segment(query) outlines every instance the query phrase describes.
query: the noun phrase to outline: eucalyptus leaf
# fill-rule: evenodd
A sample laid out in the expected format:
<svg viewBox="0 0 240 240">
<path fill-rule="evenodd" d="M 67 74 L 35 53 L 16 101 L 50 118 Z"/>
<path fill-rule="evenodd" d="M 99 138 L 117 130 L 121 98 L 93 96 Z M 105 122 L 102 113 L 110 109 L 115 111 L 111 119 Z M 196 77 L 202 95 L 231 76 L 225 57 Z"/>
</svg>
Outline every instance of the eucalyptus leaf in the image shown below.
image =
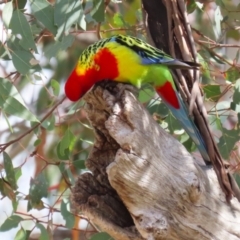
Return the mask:
<svg viewBox="0 0 240 240">
<path fill-rule="evenodd" d="M 79 0 L 67 0 L 69 1 L 56 0 L 55 4 L 54 15 L 54 21 L 57 26 L 58 26 L 58 30 L 57 39 L 61 40 L 61 37 L 62 39 L 64 33 L 68 33 L 73 24 L 75 24 L 79 22 L 80 18 L 82 15 L 83 10 L 81 6 L 81 4 Z"/>
<path fill-rule="evenodd" d="M 91 240 L 114 240 L 109 234 L 105 232 L 101 232 L 101 233 L 94 234 L 90 239 Z"/>
<path fill-rule="evenodd" d="M 9 217 L 3 222 L 3 223 L 0 228 L 0 231 L 3 232 L 7 231 L 13 228 L 16 228 L 18 225 L 23 219 L 23 218 L 17 215 L 13 215 Z"/>
<path fill-rule="evenodd" d="M 36 47 L 31 29 L 29 24 L 26 18 L 22 12 L 20 10 L 16 9 L 13 13 L 9 27 L 11 28 L 13 34 L 20 34 L 22 38 L 20 41 L 20 45 L 26 50 L 32 49 L 36 52 L 37 52 L 37 48 Z"/>
<path fill-rule="evenodd" d="M 93 0 L 93 8 L 90 13 L 92 17 L 92 18 L 98 22 L 103 22 L 105 18 L 104 9 L 104 0 Z"/>
<path fill-rule="evenodd" d="M 221 96 L 220 85 L 207 85 L 203 87 L 204 92 L 206 96 L 206 98 L 212 101 L 217 102 Z"/>
<path fill-rule="evenodd" d="M 6 152 L 3 152 L 4 166 L 6 173 L 7 179 L 9 183 L 12 188 L 12 189 L 16 190 L 17 188 L 17 186 L 15 174 L 11 158 L 9 156 Z"/>
<path fill-rule="evenodd" d="M 40 22 L 54 35 L 56 35 L 57 31 L 57 27 L 55 26 L 54 19 L 54 9 L 53 7 L 48 1 L 44 0 L 30 0 L 31 4 L 31 9 L 32 7 L 33 14 L 39 22 Z"/>
<path fill-rule="evenodd" d="M 0 87 L 0 108 L 2 108 L 6 114 L 16 116 L 25 119 L 25 120 L 34 121 L 38 122 L 38 120 L 35 115 L 34 115 L 29 111 L 22 98 L 15 86 L 11 84 L 8 80 L 4 79 L 0 79 L 1 82 Z"/>
<path fill-rule="evenodd" d="M 40 240 L 50 240 L 51 239 L 50 235 L 47 230 L 42 224 L 38 223 L 36 223 L 36 226 L 39 230 L 40 228 L 41 233 L 39 239 Z"/>
<path fill-rule="evenodd" d="M 61 213 L 63 217 L 66 222 L 65 225 L 68 229 L 72 229 L 74 225 L 75 221 L 75 217 L 74 216 L 70 211 L 70 203 L 67 199 L 63 199 L 61 203 L 61 208 L 60 206 L 61 212 Z"/>
<path fill-rule="evenodd" d="M 31 59 L 34 59 L 33 55 L 28 51 L 22 50 L 16 50 L 11 52 L 12 58 L 13 63 L 17 71 L 24 75 L 28 73 L 28 71 L 32 68 Z"/>
<path fill-rule="evenodd" d="M 239 129 L 228 130 L 224 128 L 222 128 L 222 135 L 220 139 L 219 140 L 218 147 L 223 158 L 227 160 L 236 143 L 239 141 L 240 137 L 240 129 L 238 128 Z"/>
<path fill-rule="evenodd" d="M 48 182 L 46 179 L 46 178 L 43 173 L 41 173 L 35 178 L 30 180 L 30 184 L 29 197 L 30 206 L 33 208 L 39 209 L 39 210 L 44 208 L 43 204 L 41 200 L 43 197 L 47 197 L 48 193 Z M 28 210 L 30 210 L 29 208 Z"/>
<path fill-rule="evenodd" d="M 59 159 L 64 160 L 68 159 L 69 157 L 69 150 L 72 150 L 76 139 L 72 132 L 68 129 L 67 129 L 63 137 L 59 143 L 57 147 L 57 152 Z"/>
<path fill-rule="evenodd" d="M 10 24 L 12 18 L 13 10 L 13 4 L 10 0 L 10 2 L 6 3 L 2 11 L 2 18 L 5 26 L 8 28 Z"/>
<path fill-rule="evenodd" d="M 15 240 L 27 240 L 27 234 L 25 230 L 21 227 L 17 233 L 14 239 Z"/>
</svg>

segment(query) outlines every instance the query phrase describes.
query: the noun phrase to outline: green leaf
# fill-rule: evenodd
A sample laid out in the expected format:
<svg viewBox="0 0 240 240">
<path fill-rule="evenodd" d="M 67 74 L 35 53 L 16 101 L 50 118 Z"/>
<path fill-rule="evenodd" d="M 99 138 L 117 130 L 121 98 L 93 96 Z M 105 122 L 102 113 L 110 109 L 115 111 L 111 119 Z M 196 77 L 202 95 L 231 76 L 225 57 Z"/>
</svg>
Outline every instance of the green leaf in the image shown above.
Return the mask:
<svg viewBox="0 0 240 240">
<path fill-rule="evenodd" d="M 16 228 L 18 225 L 23 219 L 22 217 L 15 215 L 11 215 L 13 216 L 8 217 L 3 223 L 0 228 L 0 231 L 3 232 L 7 231 L 13 228 Z"/>
<path fill-rule="evenodd" d="M 13 13 L 9 27 L 11 28 L 13 34 L 20 34 L 22 38 L 19 43 L 25 50 L 33 49 L 36 53 L 37 51 L 37 50 L 31 30 L 30 26 L 26 18 L 22 12 L 20 10 L 16 9 Z"/>
<path fill-rule="evenodd" d="M 85 160 L 74 160 L 73 163 L 74 167 L 78 169 L 86 169 L 85 162 Z"/>
<path fill-rule="evenodd" d="M 148 103 L 147 108 L 149 112 L 151 115 L 156 114 L 161 118 L 165 118 L 169 113 L 169 109 L 167 107 L 164 103 L 159 101 L 159 100 L 158 100 L 155 99 L 151 100 L 149 104 Z"/>
<path fill-rule="evenodd" d="M 6 49 L 4 44 L 0 41 L 0 58 L 3 60 L 10 60 L 9 53 L 8 55 L 8 50 Z"/>
<path fill-rule="evenodd" d="M 17 71 L 24 75 L 32 68 L 33 64 L 31 64 L 31 60 L 36 58 L 30 53 L 30 52 L 22 50 L 14 50 L 16 51 L 11 51 L 12 59 L 14 65 Z"/>
<path fill-rule="evenodd" d="M 26 4 L 27 0 L 13 0 L 14 5 L 19 9 L 24 9 L 24 8 Z"/>
<path fill-rule="evenodd" d="M 56 56 L 61 49 L 61 42 L 57 41 L 56 42 L 48 45 L 45 50 L 44 54 L 48 59 L 52 59 L 51 58 Z"/>
<path fill-rule="evenodd" d="M 193 152 L 196 148 L 196 146 L 193 141 L 186 132 L 180 136 L 180 141 L 185 147 L 189 152 Z"/>
<path fill-rule="evenodd" d="M 153 88 L 145 87 L 139 92 L 139 94 L 138 98 L 140 102 L 144 103 L 149 101 L 150 100 L 154 97 L 155 91 L 154 92 Z"/>
<path fill-rule="evenodd" d="M 6 180 L 0 178 L 0 190 L 1 194 L 3 197 L 7 196 L 11 201 L 12 199 L 12 202 L 16 201 L 16 195 L 14 191 L 7 181 L 4 181 Z"/>
<path fill-rule="evenodd" d="M 16 51 L 14 50 L 19 50 L 26 51 L 20 44 L 20 39 L 18 39 L 15 35 L 11 35 L 9 39 L 7 39 L 7 49 L 9 49 L 9 54 L 12 54 L 10 53 Z M 29 52 L 28 50 L 27 52 Z"/>
<path fill-rule="evenodd" d="M 19 206 L 19 201 L 14 200 L 12 201 L 12 205 L 13 211 L 11 212 L 16 212 L 17 210 L 18 204 Z"/>
<path fill-rule="evenodd" d="M 236 54 L 235 61 L 238 62 L 239 58 L 240 50 L 239 48 Z"/>
<path fill-rule="evenodd" d="M 43 204 L 41 200 L 43 197 L 47 197 L 48 193 L 48 183 L 46 178 L 43 173 L 40 173 L 35 179 L 31 179 L 30 181 L 29 200 L 31 207 L 35 208 L 39 210 L 44 208 Z M 30 210 L 29 208 L 28 210 Z"/>
<path fill-rule="evenodd" d="M 13 10 L 13 3 L 11 2 L 7 2 L 9 3 L 6 3 L 2 11 L 2 18 L 5 26 L 8 28 L 10 24 L 12 18 Z"/>
<path fill-rule="evenodd" d="M 16 167 L 18 168 L 14 168 L 15 178 L 17 182 L 18 180 L 22 175 L 22 171 L 21 167 Z"/>
<path fill-rule="evenodd" d="M 74 225 L 75 221 L 75 217 L 74 216 L 70 211 L 70 203 L 67 199 L 63 199 L 61 203 L 61 213 L 65 221 L 66 221 L 65 225 L 68 229 L 72 229 Z"/>
<path fill-rule="evenodd" d="M 30 235 L 32 232 L 33 231 L 27 230 L 26 231 L 26 240 L 29 240 L 30 239 Z"/>
<path fill-rule="evenodd" d="M 63 162 L 62 161 L 59 165 L 59 169 L 64 177 L 64 178 L 68 180 L 69 184 L 74 185 L 75 183 L 75 179 L 70 169 L 68 164 L 66 164 Z"/>
<path fill-rule="evenodd" d="M 43 121 L 41 125 L 43 127 L 49 131 L 53 130 L 55 126 L 55 116 L 53 115 L 51 115 L 51 117 Z"/>
<path fill-rule="evenodd" d="M 34 145 L 35 147 L 39 145 L 41 143 L 41 139 L 37 139 L 34 143 Z"/>
<path fill-rule="evenodd" d="M 237 141 L 239 141 L 240 135 L 240 129 L 226 130 L 228 129 L 222 128 L 222 135 L 220 139 L 219 140 L 218 147 L 223 158 L 227 160 Z"/>
<path fill-rule="evenodd" d="M 240 113 L 240 105 L 238 104 L 236 104 L 233 102 L 230 103 L 230 108 L 235 111 L 235 112 Z"/>
<path fill-rule="evenodd" d="M 225 8 L 225 3 L 224 5 L 223 0 L 216 0 L 216 4 L 221 7 L 224 8 Z"/>
<path fill-rule="evenodd" d="M 199 59 L 199 64 L 200 62 L 201 66 L 202 80 L 201 78 L 202 83 L 209 83 L 211 79 L 211 77 L 209 69 L 208 58 L 209 60 L 208 56 L 205 56 L 205 58 L 203 58 L 205 52 L 206 54 L 206 51 L 202 51 L 200 55 L 200 53 L 197 54 L 197 58 Z"/>
<path fill-rule="evenodd" d="M 50 240 L 50 238 L 51 240 L 50 235 L 47 230 L 42 224 L 36 223 L 36 227 L 40 229 L 41 233 L 39 239 L 40 240 Z"/>
<path fill-rule="evenodd" d="M 115 25 L 116 23 L 116 26 L 121 27 L 123 27 L 125 25 L 122 15 L 120 13 L 116 13 L 115 15 L 114 13 L 113 20 Z"/>
<path fill-rule="evenodd" d="M 15 240 L 27 240 L 27 234 L 25 230 L 21 227 L 17 233 L 14 239 Z"/>
<path fill-rule="evenodd" d="M 33 121 L 37 121 L 36 117 L 25 108 L 27 107 L 24 106 L 14 98 L 10 97 L 6 100 L 6 101 L 4 105 L 3 106 L 4 109 L 7 114 L 13 115 L 17 116 L 26 120 Z"/>
<path fill-rule="evenodd" d="M 98 22 L 103 22 L 105 17 L 104 10 L 104 0 L 93 0 L 93 7 L 90 13 L 92 17 L 92 18 Z"/>
<path fill-rule="evenodd" d="M 208 99 L 213 101 L 216 102 L 218 101 L 221 95 L 220 86 L 221 85 L 207 85 L 203 87 L 204 93 L 206 94 L 206 98 L 208 98 Z"/>
<path fill-rule="evenodd" d="M 57 28 L 54 23 L 54 9 L 53 7 L 48 1 L 44 0 L 31 0 L 31 6 L 33 13 L 33 14 L 39 22 L 40 22 L 55 36 L 57 32 Z"/>
<path fill-rule="evenodd" d="M 38 25 L 34 24 L 31 25 L 31 30 L 33 35 L 39 35 L 42 30 Z"/>
<path fill-rule="evenodd" d="M 76 140 L 75 136 L 73 134 L 69 129 L 67 129 L 62 139 L 59 143 L 57 147 L 57 154 L 59 159 L 64 160 L 69 159 L 69 151 L 73 149 L 74 144 Z"/>
<path fill-rule="evenodd" d="M 72 44 L 74 40 L 74 36 L 70 35 L 66 35 L 68 36 L 63 36 L 61 43 L 61 50 L 64 51 L 71 46 L 72 46 Z"/>
<path fill-rule="evenodd" d="M 75 179 L 69 167 L 69 164 L 64 164 L 66 163 L 62 162 L 59 165 L 59 169 L 62 174 L 65 177 L 63 178 L 67 180 L 69 184 L 74 185 L 75 183 Z"/>
<path fill-rule="evenodd" d="M 71 46 L 74 40 L 74 37 L 71 35 L 67 35 L 69 36 L 63 36 L 61 43 L 60 41 L 56 41 L 56 42 L 47 46 L 45 52 L 45 56 L 50 59 L 51 57 L 55 57 L 58 53 L 60 51 L 64 51 L 69 47 Z"/>
<path fill-rule="evenodd" d="M 165 120 L 168 124 L 168 128 L 171 134 L 179 134 L 179 132 L 183 134 L 184 132 L 182 127 L 180 123 L 172 114 L 171 112 L 166 118 L 166 120 Z"/>
<path fill-rule="evenodd" d="M 197 7 L 197 5 L 195 1 L 196 0 L 189 0 L 185 3 L 187 4 L 187 13 L 190 14 L 190 13 L 194 12 Z"/>
<path fill-rule="evenodd" d="M 54 95 L 57 96 L 59 95 L 60 90 L 60 86 L 58 82 L 56 80 L 52 79 L 51 81 L 51 85 L 53 92 Z"/>
<path fill-rule="evenodd" d="M 236 104 L 240 104 L 240 79 L 238 80 L 237 81 L 235 85 L 233 97 L 233 102 Z"/>
<path fill-rule="evenodd" d="M 105 232 L 101 232 L 101 233 L 94 234 L 90 239 L 91 240 L 114 240 L 110 235 Z"/>
<path fill-rule="evenodd" d="M 224 123 L 227 119 L 230 113 L 230 108 L 231 104 L 230 101 L 221 101 L 216 104 L 215 109 L 212 110 L 215 110 L 217 113 L 218 117 L 221 121 L 222 124 L 224 124 Z"/>
<path fill-rule="evenodd" d="M 12 188 L 15 190 L 17 189 L 17 185 L 16 181 L 15 174 L 13 166 L 12 161 L 9 156 L 6 152 L 3 152 L 4 166 L 6 173 L 7 179 Z"/>
<path fill-rule="evenodd" d="M 240 78 L 240 72 L 237 68 L 233 67 L 232 67 L 228 69 L 226 73 L 226 79 L 230 81 L 230 82 L 234 82 Z"/>
<path fill-rule="evenodd" d="M 57 38 L 62 37 L 64 33 L 68 33 L 73 24 L 78 23 L 80 19 L 80 16 L 82 16 L 83 10 L 81 6 L 81 4 L 79 0 L 67 0 L 69 1 L 56 0 L 55 4 L 54 15 L 54 21 L 57 26 L 58 26 L 58 31 Z"/>
<path fill-rule="evenodd" d="M 6 79 L 2 79 L 0 78 L 1 83 L 0 86 L 0 108 L 2 108 L 6 114 L 13 115 L 29 121 L 34 121 L 38 122 L 38 120 L 26 107 L 22 98 L 15 86 L 7 80 Z"/>
</svg>

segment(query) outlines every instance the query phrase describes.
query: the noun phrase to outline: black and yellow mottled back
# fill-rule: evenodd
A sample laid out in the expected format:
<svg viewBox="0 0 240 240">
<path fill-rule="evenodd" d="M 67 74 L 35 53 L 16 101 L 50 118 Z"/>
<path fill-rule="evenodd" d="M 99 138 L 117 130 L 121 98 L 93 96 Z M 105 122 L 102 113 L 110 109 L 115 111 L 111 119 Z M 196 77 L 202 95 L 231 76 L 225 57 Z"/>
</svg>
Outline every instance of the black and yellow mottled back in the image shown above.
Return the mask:
<svg viewBox="0 0 240 240">
<path fill-rule="evenodd" d="M 174 61 L 174 59 L 173 58 L 162 51 L 161 50 L 154 47 L 140 39 L 135 37 L 129 36 L 120 35 L 116 35 L 111 38 L 111 41 L 115 41 L 130 48 L 135 52 L 142 57 L 143 61 L 141 62 L 144 64 L 161 64 L 168 63 Z"/>
<path fill-rule="evenodd" d="M 142 65 L 155 64 L 161 64 L 166 65 L 170 68 L 177 68 L 188 69 L 195 68 L 199 67 L 199 64 L 191 62 L 186 62 L 177 60 L 173 58 L 169 55 L 165 53 L 161 50 L 154 47 L 140 39 L 135 37 L 122 35 L 120 34 L 99 41 L 94 44 L 90 45 L 86 50 L 85 49 L 78 60 L 87 67 L 91 66 L 92 58 L 96 53 L 99 49 L 104 48 L 105 45 L 110 42 L 115 42 L 121 45 L 128 47 L 140 56 L 142 60 Z"/>
</svg>

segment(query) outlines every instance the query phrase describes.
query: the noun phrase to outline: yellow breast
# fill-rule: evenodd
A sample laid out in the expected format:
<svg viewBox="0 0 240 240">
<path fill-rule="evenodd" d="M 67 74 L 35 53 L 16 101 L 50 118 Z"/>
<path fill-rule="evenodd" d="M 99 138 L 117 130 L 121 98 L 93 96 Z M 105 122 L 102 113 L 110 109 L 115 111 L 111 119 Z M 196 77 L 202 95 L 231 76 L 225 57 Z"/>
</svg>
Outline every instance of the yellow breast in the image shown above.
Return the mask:
<svg viewBox="0 0 240 240">
<path fill-rule="evenodd" d="M 117 60 L 118 66 L 119 75 L 116 79 L 117 81 L 124 82 L 128 82 L 138 87 L 140 87 L 142 82 L 146 76 L 148 72 L 148 66 L 142 65 L 141 61 L 141 57 L 139 55 L 129 48 L 123 45 L 121 45 L 115 42 L 110 42 L 105 45 L 115 56 Z"/>
</svg>

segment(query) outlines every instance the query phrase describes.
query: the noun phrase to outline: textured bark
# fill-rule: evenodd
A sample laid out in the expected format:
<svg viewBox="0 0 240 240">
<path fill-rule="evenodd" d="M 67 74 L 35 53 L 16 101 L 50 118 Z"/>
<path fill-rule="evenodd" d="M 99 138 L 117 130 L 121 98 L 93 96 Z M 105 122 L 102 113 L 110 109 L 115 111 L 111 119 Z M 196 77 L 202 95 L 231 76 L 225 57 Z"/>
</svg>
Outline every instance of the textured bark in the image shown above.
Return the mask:
<svg viewBox="0 0 240 240">
<path fill-rule="evenodd" d="M 115 239 L 210 239 L 227 239 L 231 240 L 240 239 L 240 207 L 235 197 L 231 202 L 231 206 L 227 204 L 223 193 L 220 188 L 214 171 L 208 167 L 199 167 L 189 153 L 178 141 L 159 126 L 145 108 L 140 104 L 132 93 L 125 89 L 126 85 L 111 83 L 97 86 L 85 96 L 86 103 L 85 108 L 96 134 L 96 141 L 87 162 L 87 166 L 92 173 L 87 173 L 80 175 L 73 191 L 72 199 L 76 210 L 84 214 L 104 231 L 108 232 Z"/>
</svg>

